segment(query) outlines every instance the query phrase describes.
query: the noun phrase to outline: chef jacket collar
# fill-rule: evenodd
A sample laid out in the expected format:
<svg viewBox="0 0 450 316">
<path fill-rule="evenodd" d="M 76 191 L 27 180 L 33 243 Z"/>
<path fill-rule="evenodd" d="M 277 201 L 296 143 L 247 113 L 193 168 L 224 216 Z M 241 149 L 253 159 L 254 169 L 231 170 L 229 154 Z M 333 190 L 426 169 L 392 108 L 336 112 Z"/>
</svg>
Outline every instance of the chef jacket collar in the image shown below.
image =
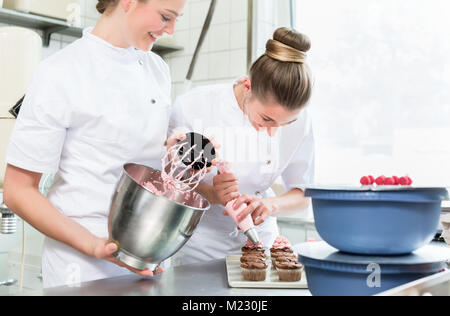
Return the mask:
<svg viewBox="0 0 450 316">
<path fill-rule="evenodd" d="M 99 37 L 93 34 L 92 33 L 93 27 L 88 27 L 83 30 L 83 37 L 84 37 L 95 42 L 111 49 L 111 50 L 116 52 L 123 56 L 127 54 L 132 53 L 139 54 L 141 51 L 132 46 L 131 46 L 127 48 L 123 48 L 115 46 Z"/>
</svg>

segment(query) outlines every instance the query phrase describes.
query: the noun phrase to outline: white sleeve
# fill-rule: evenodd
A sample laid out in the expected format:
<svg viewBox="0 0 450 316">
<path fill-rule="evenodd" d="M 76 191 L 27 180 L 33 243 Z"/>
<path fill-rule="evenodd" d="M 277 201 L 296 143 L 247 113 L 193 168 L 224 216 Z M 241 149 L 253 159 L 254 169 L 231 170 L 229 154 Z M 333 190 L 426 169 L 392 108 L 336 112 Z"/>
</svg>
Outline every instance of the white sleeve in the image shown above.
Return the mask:
<svg viewBox="0 0 450 316">
<path fill-rule="evenodd" d="M 169 123 L 168 133 L 167 137 L 170 137 L 176 131 L 182 129 L 186 130 L 190 130 L 185 117 L 183 113 L 185 107 L 183 105 L 185 98 L 181 96 L 177 98 L 172 107 L 171 112 Z"/>
<path fill-rule="evenodd" d="M 293 157 L 287 167 L 283 172 L 281 176 L 285 188 L 289 191 L 293 189 L 300 189 L 305 190 L 306 185 L 314 183 L 314 169 L 315 165 L 314 161 L 315 157 L 315 148 L 313 131 L 311 121 L 307 120 L 306 132 L 303 138 L 297 147 Z"/>
<path fill-rule="evenodd" d="M 62 88 L 60 84 L 64 79 L 60 78 L 44 67 L 38 67 L 34 74 L 14 127 L 9 143 L 6 158 L 7 163 L 20 168 L 39 173 L 51 174 L 57 172 L 67 129 L 70 125 L 71 111 L 68 100 L 64 100 Z"/>
</svg>

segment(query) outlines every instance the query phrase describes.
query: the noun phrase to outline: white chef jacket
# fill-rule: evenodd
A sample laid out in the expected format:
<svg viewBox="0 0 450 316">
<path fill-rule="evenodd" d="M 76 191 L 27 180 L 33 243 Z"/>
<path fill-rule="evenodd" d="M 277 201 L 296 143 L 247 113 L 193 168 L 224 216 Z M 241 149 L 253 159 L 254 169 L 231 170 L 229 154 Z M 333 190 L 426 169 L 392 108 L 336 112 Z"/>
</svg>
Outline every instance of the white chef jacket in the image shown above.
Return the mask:
<svg viewBox="0 0 450 316">
<path fill-rule="evenodd" d="M 47 196 L 57 209 L 70 218 L 78 222 L 98 237 L 108 237 L 107 219 L 112 196 L 125 164 L 132 162 L 160 169 L 170 112 L 171 79 L 167 64 L 156 54 L 139 50 L 132 47 L 126 49 L 115 47 L 91 33 L 92 27 L 84 31 L 83 37 L 41 62 L 34 74 L 12 134 L 6 157 L 7 163 L 34 172 L 49 174 L 56 173 L 55 181 Z M 75 281 L 87 281 L 125 274 L 129 271 L 106 261 L 87 257 L 67 246 L 47 238 L 44 245 L 42 263 L 44 287 L 63 285 Z"/>
<path fill-rule="evenodd" d="M 219 157 L 231 163 L 233 172 L 238 180 L 240 194 L 255 195 L 262 198 L 274 195 L 270 188 L 280 175 L 288 191 L 295 188 L 304 189 L 305 185 L 313 182 L 314 170 L 314 140 L 310 115 L 307 109 L 302 110 L 297 121 L 287 126 L 280 128 L 274 137 L 269 137 L 266 131 L 257 132 L 239 107 L 233 91 L 234 83 L 199 87 L 178 98 L 172 109 L 169 126 L 169 135 L 178 129 L 184 129 L 212 137 L 220 144 Z M 247 239 L 243 233 L 236 230 L 236 224 L 222 213 L 224 206 L 214 205 L 206 212 L 192 237 L 173 259 L 174 265 L 195 263 L 208 260 L 220 259 L 231 253 L 239 253 Z M 278 234 L 276 218 L 272 216 L 256 228 L 265 247 L 270 247 Z M 217 172 L 215 167 L 201 183 L 211 185 Z"/>
</svg>

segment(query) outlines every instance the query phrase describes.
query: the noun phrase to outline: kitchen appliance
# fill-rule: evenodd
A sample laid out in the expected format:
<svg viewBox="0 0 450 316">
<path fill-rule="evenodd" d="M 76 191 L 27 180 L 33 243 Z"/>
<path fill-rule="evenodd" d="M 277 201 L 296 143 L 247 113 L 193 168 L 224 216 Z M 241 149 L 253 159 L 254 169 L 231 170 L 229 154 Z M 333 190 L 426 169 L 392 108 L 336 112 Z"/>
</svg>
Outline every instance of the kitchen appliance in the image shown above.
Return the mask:
<svg viewBox="0 0 450 316">
<path fill-rule="evenodd" d="M 324 242 L 312 242 L 299 245 L 293 248 L 299 255 L 299 260 L 305 267 L 308 286 L 312 294 L 318 296 L 367 296 L 374 295 L 407 283 L 438 273 L 447 267 L 447 262 L 450 258 L 450 248 L 434 245 L 428 245 L 408 255 L 398 256 L 375 256 L 353 255 L 341 252 Z"/>
<path fill-rule="evenodd" d="M 0 27 L 0 111 L 0 188 L 2 188 L 6 164 L 5 159 L 7 146 L 15 122 L 14 117 L 9 111 L 25 93 L 37 64 L 40 62 L 42 51 L 42 41 L 40 36 L 35 32 L 29 29 L 18 27 L 9 27 Z"/>
<path fill-rule="evenodd" d="M 212 161 L 216 158 L 216 154 L 214 146 L 208 138 L 200 134 L 191 132 L 186 134 L 186 139 L 177 143 L 182 146 L 181 147 L 178 152 L 178 155 L 184 164 L 188 166 L 192 164 L 192 168 L 195 170 L 199 170 L 203 169 L 206 164 L 206 167 L 212 167 Z M 194 161 L 198 158 L 198 161 Z"/>
<path fill-rule="evenodd" d="M 305 191 L 306 196 L 312 197 L 313 210 L 316 227 L 321 238 L 337 249 L 350 253 L 372 255 L 392 255 L 407 254 L 429 243 L 435 236 L 439 221 L 442 200 L 448 199 L 448 194 L 446 188 L 419 188 L 405 187 L 401 188 L 393 187 L 378 188 L 374 187 L 350 188 L 342 188 L 310 187 Z"/>
<path fill-rule="evenodd" d="M 72 18 L 69 16 L 75 12 L 78 16 L 80 13 L 80 9 L 76 9 L 75 10 L 76 6 L 80 7 L 80 1 L 78 0 L 12 0 L 4 0 L 4 6 L 5 8 L 19 11 L 58 19 L 66 21 Z"/>
<path fill-rule="evenodd" d="M 3 234 L 12 234 L 16 233 L 17 229 L 17 219 L 15 215 L 3 202 L 3 192 L 0 192 L 0 233 Z"/>
<path fill-rule="evenodd" d="M 126 164 L 121 178 L 117 185 L 111 204 L 108 227 L 110 239 L 118 245 L 119 249 L 114 255 L 117 259 L 130 266 L 141 270 L 147 268 L 154 271 L 161 262 L 175 254 L 191 237 L 205 212 L 210 208 L 210 203 L 198 193 L 194 192 L 187 193 L 177 192 L 170 199 L 160 195 L 156 195 L 140 184 L 151 181 L 159 191 L 164 191 L 160 171 L 144 166 L 136 164 Z"/>
</svg>

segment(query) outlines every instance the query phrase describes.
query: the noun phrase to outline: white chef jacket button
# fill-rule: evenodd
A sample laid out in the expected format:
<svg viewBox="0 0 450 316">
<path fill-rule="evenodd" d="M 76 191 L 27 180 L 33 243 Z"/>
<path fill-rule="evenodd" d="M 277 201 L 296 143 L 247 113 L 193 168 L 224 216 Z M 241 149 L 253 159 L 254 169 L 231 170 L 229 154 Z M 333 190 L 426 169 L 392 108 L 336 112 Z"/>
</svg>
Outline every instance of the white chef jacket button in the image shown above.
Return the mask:
<svg viewBox="0 0 450 316">
<path fill-rule="evenodd" d="M 273 162 L 271 160 L 267 160 L 266 163 L 268 165 L 269 165 Z"/>
<path fill-rule="evenodd" d="M 261 196 L 261 192 L 260 191 L 256 191 L 255 194 L 258 198 L 259 197 Z"/>
<path fill-rule="evenodd" d="M 151 99 L 151 103 L 154 104 L 156 104 L 156 100 L 155 99 Z"/>
<path fill-rule="evenodd" d="M 139 64 L 142 66 L 144 63 L 142 60 L 139 60 Z"/>
</svg>

